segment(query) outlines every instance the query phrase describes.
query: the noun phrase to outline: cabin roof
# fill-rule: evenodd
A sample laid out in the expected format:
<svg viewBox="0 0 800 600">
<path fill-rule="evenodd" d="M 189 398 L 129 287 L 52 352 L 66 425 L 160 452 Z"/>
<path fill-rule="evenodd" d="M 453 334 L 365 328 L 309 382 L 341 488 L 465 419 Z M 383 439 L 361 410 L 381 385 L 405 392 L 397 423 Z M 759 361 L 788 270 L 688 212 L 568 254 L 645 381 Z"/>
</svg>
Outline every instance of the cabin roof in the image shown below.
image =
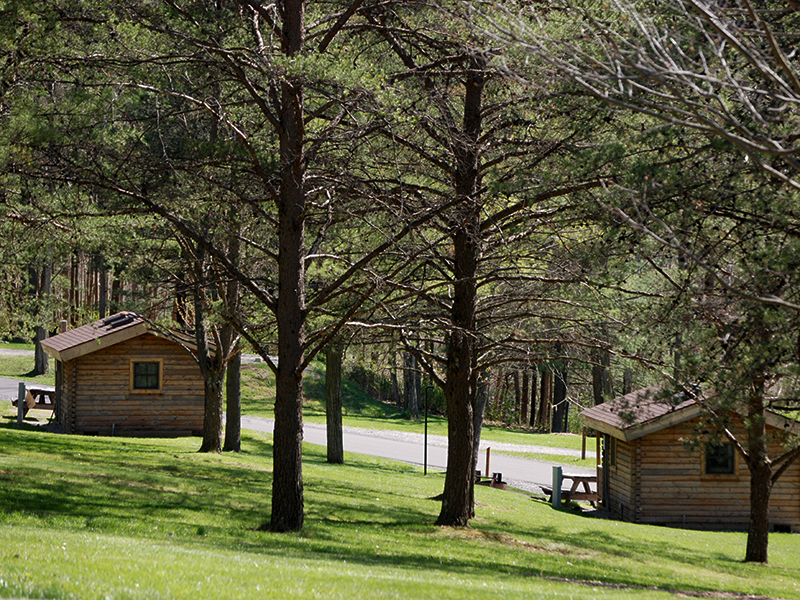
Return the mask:
<svg viewBox="0 0 800 600">
<path fill-rule="evenodd" d="M 145 320 L 134 312 L 121 312 L 109 317 L 67 331 L 41 341 L 42 347 L 47 354 L 61 361 L 65 362 L 127 340 L 137 337 L 147 332 L 149 328 Z"/>
<path fill-rule="evenodd" d="M 692 398 L 683 393 L 670 393 L 662 386 L 650 386 L 630 393 L 605 403 L 590 408 L 580 413 L 586 426 L 625 441 L 632 441 L 692 419 L 702 414 L 703 408 Z M 800 422 L 782 416 L 772 411 L 767 411 L 767 423 L 772 426 L 796 434 L 800 434 Z"/>
<path fill-rule="evenodd" d="M 701 408 L 694 400 L 687 398 L 682 394 L 668 394 L 662 386 L 651 386 L 630 393 L 605 403 L 589 408 L 581 413 L 585 425 L 626 441 L 630 441 L 693 418 L 700 414 Z"/>
<path fill-rule="evenodd" d="M 155 335 L 159 335 L 158 331 L 151 329 L 147 321 L 136 313 L 124 311 L 89 324 L 78 327 L 46 339 L 41 342 L 42 347 L 47 354 L 61 361 L 66 362 L 85 355 L 102 350 L 111 346 L 140 336 L 149 332 Z M 194 340 L 191 336 L 171 331 L 168 337 L 178 341 L 192 349 L 196 348 Z"/>
</svg>

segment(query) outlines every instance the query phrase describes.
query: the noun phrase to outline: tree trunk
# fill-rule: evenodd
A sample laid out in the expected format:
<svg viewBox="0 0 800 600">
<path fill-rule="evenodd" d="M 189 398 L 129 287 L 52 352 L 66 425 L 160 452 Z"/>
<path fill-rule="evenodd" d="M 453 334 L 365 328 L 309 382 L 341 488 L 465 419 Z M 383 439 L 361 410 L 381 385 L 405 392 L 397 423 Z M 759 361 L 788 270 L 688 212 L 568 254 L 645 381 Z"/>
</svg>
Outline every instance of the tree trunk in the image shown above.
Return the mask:
<svg viewBox="0 0 800 600">
<path fill-rule="evenodd" d="M 34 342 L 35 346 L 34 357 L 34 375 L 43 375 L 48 373 L 49 367 L 49 358 L 42 348 L 41 343 L 44 340 L 48 338 L 48 332 L 43 326 L 37 325 L 34 329 Z"/>
<path fill-rule="evenodd" d="M 98 268 L 99 272 L 99 292 L 98 305 L 99 317 L 102 319 L 107 316 L 107 300 L 108 292 L 107 287 L 108 271 L 105 257 L 101 255 L 99 258 L 99 264 Z"/>
<path fill-rule="evenodd" d="M 769 504 L 772 484 L 771 479 L 771 470 L 768 464 L 760 464 L 750 468 L 750 513 L 745 562 L 768 563 L 769 508 Z"/>
<path fill-rule="evenodd" d="M 203 439 L 199 452 L 213 452 L 220 453 L 222 449 L 222 439 L 223 393 L 225 370 L 211 370 L 204 375 L 204 414 Z"/>
<path fill-rule="evenodd" d="M 623 384 L 622 395 L 626 395 L 632 392 L 633 386 L 632 377 L 633 377 L 631 369 L 625 368 L 623 375 Z"/>
<path fill-rule="evenodd" d="M 273 443 L 273 478 L 270 529 L 277 532 L 296 531 L 302 529 L 304 506 L 302 472 L 302 367 L 305 350 L 305 217 L 306 211 L 303 100 L 303 85 L 301 77 L 288 77 L 281 82 L 279 141 L 280 151 L 280 190 L 278 198 L 278 298 L 276 312 L 278 335 L 278 363 L 276 379 L 275 421 Z M 300 53 L 304 43 L 304 3 L 300 0 L 286 0 L 278 5 L 281 11 L 284 53 L 290 57 Z"/>
<path fill-rule="evenodd" d="M 342 366 L 344 351 L 344 344 L 338 339 L 331 342 L 325 349 L 326 365 L 326 419 L 327 441 L 327 463 L 344 464 L 343 448 L 342 401 Z"/>
<path fill-rule="evenodd" d="M 592 370 L 592 385 L 594 404 L 598 405 L 610 400 L 613 396 L 610 376 L 609 372 L 610 362 L 610 352 L 606 350 L 602 350 L 596 353 L 595 358 L 598 364 L 593 365 Z"/>
<path fill-rule="evenodd" d="M 568 428 L 568 420 L 569 404 L 567 400 L 567 368 L 565 366 L 557 369 L 554 373 L 553 394 L 553 419 L 552 432 L 567 432 Z"/>
<path fill-rule="evenodd" d="M 512 418 L 512 423 L 519 423 L 522 403 L 522 395 L 520 385 L 519 370 L 514 370 L 511 374 L 514 386 L 514 401 L 515 413 Z"/>
<path fill-rule="evenodd" d="M 550 417 L 551 407 L 553 371 L 546 367 L 541 377 L 541 385 L 540 404 L 537 423 L 539 428 L 544 432 L 550 432 Z"/>
<path fill-rule="evenodd" d="M 50 266 L 46 265 L 42 270 L 40 279 L 35 269 L 31 269 L 34 288 L 33 292 L 36 297 L 37 304 L 36 313 L 36 317 L 39 322 L 51 320 L 43 318 L 42 309 L 42 303 L 44 298 L 48 297 L 51 293 L 52 271 Z M 48 373 L 49 367 L 49 358 L 41 346 L 41 342 L 48 338 L 48 330 L 41 324 L 34 327 L 34 343 L 35 347 L 34 356 L 34 364 L 33 375 L 43 375 Z"/>
<path fill-rule="evenodd" d="M 477 396 L 475 369 L 477 275 L 481 252 L 480 205 L 477 197 L 479 186 L 479 157 L 478 138 L 481 132 L 482 94 L 485 83 L 484 73 L 485 59 L 474 56 L 465 83 L 463 133 L 454 143 L 456 165 L 454 185 L 457 198 L 464 198 L 456 210 L 456 217 L 451 224 L 451 238 L 453 242 L 453 298 L 451 312 L 451 332 L 448 346 L 444 391 L 448 413 L 448 459 L 442 505 L 437 524 L 451 526 L 466 526 L 474 513 L 474 418 Z"/>
<path fill-rule="evenodd" d="M 405 352 L 403 356 L 404 368 L 404 408 L 409 411 L 414 419 L 418 419 L 419 415 L 421 388 L 421 375 L 419 371 L 417 358 L 413 353 Z"/>
<path fill-rule="evenodd" d="M 530 377 L 527 369 L 523 371 L 522 382 L 521 410 L 520 419 L 520 424 L 527 425 L 528 421 L 528 412 L 529 390 Z"/>
<path fill-rule="evenodd" d="M 392 364 L 392 370 L 391 375 L 392 385 L 391 390 L 389 393 L 389 401 L 396 406 L 402 406 L 403 402 L 400 396 L 400 384 L 397 380 L 397 370 Z"/>
<path fill-rule="evenodd" d="M 530 414 L 529 423 L 530 427 L 535 427 L 536 422 L 537 378 L 538 369 L 531 370 L 530 397 Z"/>
<path fill-rule="evenodd" d="M 237 343 L 233 354 L 226 366 L 225 395 L 226 416 L 225 437 L 223 451 L 228 452 L 241 452 L 241 351 Z M 227 335 L 223 332 L 223 336 Z"/>
<path fill-rule="evenodd" d="M 748 448 L 747 464 L 750 472 L 750 514 L 745 561 L 767 563 L 768 559 L 769 510 L 769 502 L 772 484 L 771 477 L 771 468 L 768 457 L 766 427 L 766 417 L 764 401 L 764 379 L 758 379 L 753 384 L 748 403 L 748 418 L 745 424 Z"/>
<path fill-rule="evenodd" d="M 229 321 L 222 326 L 220 336 L 225 353 L 231 356 L 226 367 L 226 417 L 225 438 L 223 451 L 232 452 L 241 452 L 241 350 L 238 333 Z M 233 231 L 228 242 L 228 258 L 234 265 L 238 266 L 240 261 L 240 243 L 239 236 L 241 229 L 236 206 L 232 205 L 229 210 L 230 220 L 229 225 Z M 241 302 L 240 283 L 235 278 L 231 277 L 226 285 L 225 294 L 226 311 L 234 318 L 239 318 L 241 311 Z"/>
<path fill-rule="evenodd" d="M 123 291 L 123 286 L 119 271 L 119 267 L 115 264 L 112 275 L 111 298 L 111 304 L 109 312 L 113 314 L 117 312 L 122 301 Z"/>
<path fill-rule="evenodd" d="M 204 259 L 202 251 L 198 251 L 197 256 L 195 289 L 194 294 L 195 322 L 195 339 L 197 350 L 197 357 L 201 373 L 204 379 L 204 411 L 203 438 L 199 452 L 222 452 L 222 439 L 223 391 L 225 372 L 223 349 L 219 348 L 212 354 L 209 350 L 207 342 L 205 318 L 204 292 L 198 283 L 202 278 L 203 263 Z"/>
</svg>

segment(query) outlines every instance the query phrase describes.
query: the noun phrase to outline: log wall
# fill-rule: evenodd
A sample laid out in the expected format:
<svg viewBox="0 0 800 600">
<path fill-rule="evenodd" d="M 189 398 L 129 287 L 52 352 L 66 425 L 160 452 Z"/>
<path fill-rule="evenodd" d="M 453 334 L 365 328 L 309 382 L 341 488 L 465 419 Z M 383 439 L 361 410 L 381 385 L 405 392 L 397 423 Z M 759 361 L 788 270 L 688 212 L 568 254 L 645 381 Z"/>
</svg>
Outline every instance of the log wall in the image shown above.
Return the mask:
<svg viewBox="0 0 800 600">
<path fill-rule="evenodd" d="M 203 424 L 204 392 L 203 380 L 199 368 L 190 355 L 174 342 L 150 334 L 146 334 L 63 364 L 62 400 L 57 411 L 58 419 L 66 433 L 98 435 L 161 436 L 202 435 Z M 161 361 L 163 387 L 158 391 L 131 391 L 131 360 L 138 361 Z"/>
<path fill-rule="evenodd" d="M 608 508 L 611 513 L 622 520 L 635 522 L 634 510 L 635 506 L 635 491 L 633 485 L 635 478 L 635 450 L 634 445 L 617 439 L 614 443 L 616 447 L 615 456 L 616 454 L 615 464 L 609 467 L 609 491 Z"/>
<path fill-rule="evenodd" d="M 662 430 L 630 443 L 617 440 L 617 468 L 610 471 L 611 499 L 610 510 L 621 519 L 642 523 L 701 529 L 728 530 L 747 530 L 749 518 L 749 471 L 743 459 L 737 455 L 735 473 L 731 475 L 704 475 L 703 443 L 698 443 L 695 448 L 687 447 L 682 440 L 696 439 L 694 420 Z M 773 488 L 770 501 L 770 517 L 772 528 L 800 532 L 800 463 L 795 463 L 782 476 Z M 769 446 L 770 456 L 774 458 L 783 452 L 776 439 Z M 744 433 L 739 426 L 735 434 L 743 439 Z"/>
</svg>

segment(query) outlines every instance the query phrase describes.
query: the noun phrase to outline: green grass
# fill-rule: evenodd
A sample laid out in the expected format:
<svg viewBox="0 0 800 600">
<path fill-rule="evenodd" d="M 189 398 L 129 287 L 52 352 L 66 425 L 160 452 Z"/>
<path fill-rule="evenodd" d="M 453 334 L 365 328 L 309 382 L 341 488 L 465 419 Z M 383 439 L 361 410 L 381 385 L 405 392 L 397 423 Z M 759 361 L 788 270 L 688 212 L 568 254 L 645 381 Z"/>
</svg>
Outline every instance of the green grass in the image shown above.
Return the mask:
<svg viewBox="0 0 800 600">
<path fill-rule="evenodd" d="M 49 385 L 54 385 L 55 375 L 55 367 L 53 359 L 49 359 L 49 369 L 48 374 L 39 376 L 33 376 L 32 373 L 34 365 L 34 360 L 32 356 L 0 355 L 0 377 L 6 377 L 25 381 L 29 381 Z M 0 348 L 4 348 L 12 344 L 1 344 Z"/>
<path fill-rule="evenodd" d="M 463 530 L 433 527 L 440 503 L 429 499 L 442 490 L 442 474 L 423 476 L 419 469 L 397 463 L 347 454 L 345 466 L 327 465 L 322 448 L 306 445 L 304 460 L 306 519 L 302 533 L 274 534 L 258 530 L 270 514 L 271 436 L 245 432 L 242 454 L 208 455 L 195 453 L 199 439 L 160 440 L 58 436 L 16 427 L 6 415 L 0 428 L 0 596 L 38 598 L 494 598 L 675 598 L 674 590 L 702 593 L 721 591 L 800 599 L 800 535 L 772 534 L 769 566 L 742 564 L 745 534 L 694 532 L 641 526 L 594 518 L 569 510 L 555 510 L 543 502 L 519 494 L 477 487 L 478 512 L 472 527 Z"/>
<path fill-rule="evenodd" d="M 0 350 L 6 349 L 21 350 L 33 351 L 35 347 L 33 343 L 18 343 L 0 342 Z"/>
</svg>

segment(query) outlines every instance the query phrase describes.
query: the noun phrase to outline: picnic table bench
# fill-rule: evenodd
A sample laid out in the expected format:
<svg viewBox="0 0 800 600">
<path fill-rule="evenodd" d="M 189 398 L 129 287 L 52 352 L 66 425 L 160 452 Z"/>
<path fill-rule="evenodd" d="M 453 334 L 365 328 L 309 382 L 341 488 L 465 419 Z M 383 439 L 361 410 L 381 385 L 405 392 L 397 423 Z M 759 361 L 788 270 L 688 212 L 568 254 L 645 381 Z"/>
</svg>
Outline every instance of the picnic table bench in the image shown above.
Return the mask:
<svg viewBox="0 0 800 600">
<path fill-rule="evenodd" d="M 26 387 L 26 393 L 24 401 L 23 415 L 27 415 L 28 411 L 32 409 L 39 409 L 55 411 L 55 391 L 48 388 L 34 386 Z M 18 399 L 11 402 L 15 408 L 18 404 Z"/>
<path fill-rule="evenodd" d="M 562 481 L 571 480 L 571 485 L 569 489 L 561 489 L 561 498 L 563 503 L 567 504 L 571 501 L 589 501 L 594 507 L 598 499 L 598 493 L 591 490 L 590 483 L 597 483 L 597 475 L 563 474 Z M 551 500 L 553 491 L 551 487 L 542 486 L 542 490 Z"/>
</svg>

